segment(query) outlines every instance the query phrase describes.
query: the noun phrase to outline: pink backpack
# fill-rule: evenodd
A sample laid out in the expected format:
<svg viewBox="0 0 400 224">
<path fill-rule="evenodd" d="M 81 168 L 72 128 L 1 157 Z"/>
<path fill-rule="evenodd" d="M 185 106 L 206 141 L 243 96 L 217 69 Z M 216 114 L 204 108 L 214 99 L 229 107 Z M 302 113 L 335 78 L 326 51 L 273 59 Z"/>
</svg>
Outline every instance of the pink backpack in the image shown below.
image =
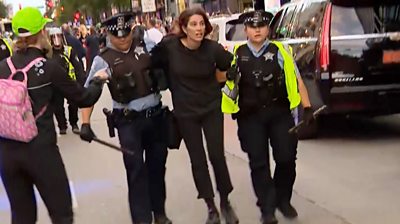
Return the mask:
<svg viewBox="0 0 400 224">
<path fill-rule="evenodd" d="M 0 136 L 4 138 L 24 142 L 29 142 L 38 135 L 38 130 L 35 121 L 46 111 L 46 105 L 35 118 L 33 114 L 31 101 L 28 93 L 27 80 L 27 72 L 37 63 L 45 58 L 39 57 L 31 62 L 25 67 L 21 69 L 16 69 L 10 58 L 7 58 L 7 63 L 11 71 L 11 74 L 8 79 L 0 79 Z M 24 77 L 23 81 L 13 80 L 13 77 L 19 72 L 23 73 Z"/>
</svg>

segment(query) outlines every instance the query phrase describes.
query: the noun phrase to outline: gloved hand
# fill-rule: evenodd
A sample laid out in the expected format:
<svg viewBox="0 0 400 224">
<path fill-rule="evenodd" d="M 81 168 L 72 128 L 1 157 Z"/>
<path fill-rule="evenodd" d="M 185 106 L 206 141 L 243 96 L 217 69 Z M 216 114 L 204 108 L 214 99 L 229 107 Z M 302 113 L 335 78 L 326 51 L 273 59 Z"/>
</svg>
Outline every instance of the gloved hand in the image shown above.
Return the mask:
<svg viewBox="0 0 400 224">
<path fill-rule="evenodd" d="M 227 80 L 231 81 L 236 79 L 236 78 L 238 74 L 237 68 L 235 67 L 231 67 L 227 70 L 226 75 Z"/>
<path fill-rule="evenodd" d="M 313 109 L 311 107 L 308 107 L 304 108 L 303 116 L 303 120 L 306 125 L 310 125 L 313 121 L 314 123 L 315 118 L 313 114 Z"/>
<path fill-rule="evenodd" d="M 89 143 L 96 137 L 92 129 L 91 128 L 90 124 L 86 123 L 84 123 L 83 125 L 82 123 L 80 134 L 80 138 L 85 141 L 89 142 Z"/>
</svg>

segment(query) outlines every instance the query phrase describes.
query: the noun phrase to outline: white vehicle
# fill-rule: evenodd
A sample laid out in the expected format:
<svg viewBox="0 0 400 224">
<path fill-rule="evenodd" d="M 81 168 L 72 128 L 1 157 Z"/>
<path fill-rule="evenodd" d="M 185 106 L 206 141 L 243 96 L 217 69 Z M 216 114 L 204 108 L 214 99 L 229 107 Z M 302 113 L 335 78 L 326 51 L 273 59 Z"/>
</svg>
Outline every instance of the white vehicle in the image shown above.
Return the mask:
<svg viewBox="0 0 400 224">
<path fill-rule="evenodd" d="M 234 49 L 235 44 L 242 43 L 246 42 L 246 35 L 244 31 L 244 25 L 236 22 L 240 14 L 234 14 L 230 15 L 224 15 L 210 18 L 210 22 L 213 27 L 213 30 L 209 38 L 218 42 L 223 45 L 226 50 L 233 52 L 233 47 Z"/>
</svg>

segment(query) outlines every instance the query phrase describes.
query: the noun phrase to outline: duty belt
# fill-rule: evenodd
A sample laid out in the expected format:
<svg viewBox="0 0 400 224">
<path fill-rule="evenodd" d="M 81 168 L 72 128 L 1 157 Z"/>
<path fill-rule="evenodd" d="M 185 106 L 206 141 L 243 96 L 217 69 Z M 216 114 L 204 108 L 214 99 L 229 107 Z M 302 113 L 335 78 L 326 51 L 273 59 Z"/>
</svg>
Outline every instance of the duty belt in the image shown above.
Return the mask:
<svg viewBox="0 0 400 224">
<path fill-rule="evenodd" d="M 161 103 L 156 106 L 152 107 L 142 111 L 138 111 L 127 109 L 128 108 L 122 109 L 114 109 L 112 113 L 118 116 L 122 116 L 132 119 L 139 117 L 150 118 L 154 116 L 156 116 L 160 114 L 162 108 L 162 104 Z"/>
</svg>

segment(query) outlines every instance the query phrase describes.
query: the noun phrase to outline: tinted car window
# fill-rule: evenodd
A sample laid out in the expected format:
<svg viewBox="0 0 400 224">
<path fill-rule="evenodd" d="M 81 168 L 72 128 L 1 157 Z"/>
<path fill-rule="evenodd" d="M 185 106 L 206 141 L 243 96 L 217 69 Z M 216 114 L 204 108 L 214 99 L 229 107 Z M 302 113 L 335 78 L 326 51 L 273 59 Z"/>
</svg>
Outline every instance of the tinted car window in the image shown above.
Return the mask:
<svg viewBox="0 0 400 224">
<path fill-rule="evenodd" d="M 368 34 L 375 33 L 396 32 L 400 31 L 400 1 L 399 3 L 388 5 L 377 5 L 369 7 L 345 7 L 334 5 L 332 9 L 331 28 L 331 36 L 349 35 Z M 343 22 L 343 18 L 345 18 L 347 22 Z"/>
<path fill-rule="evenodd" d="M 281 11 L 277 12 L 272 21 L 271 20 L 270 29 L 271 30 L 270 37 L 272 39 L 277 39 L 278 37 L 280 21 L 281 21 L 283 12 L 285 10 L 279 10 Z"/>
<path fill-rule="evenodd" d="M 247 40 L 247 36 L 244 30 L 244 24 L 238 23 L 229 23 L 229 21 L 226 25 L 226 30 L 225 28 L 226 33 L 225 33 L 227 42 L 228 41 L 243 41 Z"/>
<path fill-rule="evenodd" d="M 281 25 L 279 26 L 279 30 L 278 32 L 277 30 L 278 38 L 282 38 L 289 37 L 290 35 L 290 31 L 292 30 L 293 26 L 293 17 L 296 7 L 296 5 L 292 5 L 287 8 L 282 19 Z"/>
<path fill-rule="evenodd" d="M 297 18 L 296 24 L 293 30 L 295 38 L 296 37 L 308 38 L 311 37 L 318 37 L 324 13 L 326 2 L 313 2 L 309 3 L 305 3 L 299 13 L 298 20 Z"/>
</svg>

